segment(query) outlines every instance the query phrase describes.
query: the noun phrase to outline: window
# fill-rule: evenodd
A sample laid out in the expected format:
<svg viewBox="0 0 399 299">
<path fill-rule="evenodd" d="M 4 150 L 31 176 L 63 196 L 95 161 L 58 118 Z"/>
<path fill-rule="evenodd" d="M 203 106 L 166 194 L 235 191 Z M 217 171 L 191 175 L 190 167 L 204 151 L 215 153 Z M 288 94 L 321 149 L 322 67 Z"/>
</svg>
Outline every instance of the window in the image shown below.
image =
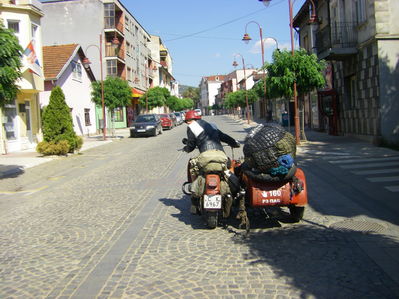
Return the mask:
<svg viewBox="0 0 399 299">
<path fill-rule="evenodd" d="M 19 34 L 20 30 L 19 32 L 19 21 L 17 20 L 9 20 L 7 21 L 8 25 L 8 29 L 13 30 L 15 34 Z"/>
<path fill-rule="evenodd" d="M 129 67 L 127 67 L 127 80 L 131 82 L 132 80 L 132 75 L 131 68 Z"/>
<path fill-rule="evenodd" d="M 129 56 L 131 56 L 131 52 L 130 54 L 131 48 L 131 44 L 128 42 L 126 42 L 126 54 Z"/>
<path fill-rule="evenodd" d="M 130 31 L 130 22 L 127 16 L 125 16 L 125 27 L 126 31 Z"/>
<path fill-rule="evenodd" d="M 104 24 L 105 28 L 115 28 L 115 12 L 114 3 L 107 3 L 105 4 L 104 5 Z"/>
<path fill-rule="evenodd" d="M 366 0 L 355 0 L 356 9 L 355 7 L 356 15 L 356 20 L 358 25 L 364 23 L 366 20 Z"/>
<path fill-rule="evenodd" d="M 114 109 L 114 121 L 118 122 L 122 122 L 124 121 L 123 112 L 123 108 L 119 107 L 118 107 Z"/>
<path fill-rule="evenodd" d="M 87 126 L 91 126 L 90 117 L 90 109 L 86 108 L 84 109 L 85 125 Z"/>
<path fill-rule="evenodd" d="M 82 79 L 82 65 L 80 63 L 72 61 L 72 77 L 73 79 L 81 81 Z"/>
<path fill-rule="evenodd" d="M 357 93 L 356 84 L 356 79 L 355 75 L 353 75 L 345 78 L 346 100 L 346 108 L 349 109 L 354 109 L 356 104 Z"/>
<path fill-rule="evenodd" d="M 107 75 L 110 76 L 117 76 L 117 64 L 116 60 L 107 60 Z"/>
<path fill-rule="evenodd" d="M 6 133 L 6 138 L 9 140 L 16 140 L 17 136 L 16 127 L 16 123 L 17 111 L 15 101 L 11 104 L 9 104 L 5 105 L 4 110 L 4 115 L 5 121 L 3 120 Z"/>
<path fill-rule="evenodd" d="M 36 39 L 38 31 L 38 27 L 39 29 L 38 25 L 32 23 L 31 25 L 31 29 L 32 39 Z"/>
</svg>

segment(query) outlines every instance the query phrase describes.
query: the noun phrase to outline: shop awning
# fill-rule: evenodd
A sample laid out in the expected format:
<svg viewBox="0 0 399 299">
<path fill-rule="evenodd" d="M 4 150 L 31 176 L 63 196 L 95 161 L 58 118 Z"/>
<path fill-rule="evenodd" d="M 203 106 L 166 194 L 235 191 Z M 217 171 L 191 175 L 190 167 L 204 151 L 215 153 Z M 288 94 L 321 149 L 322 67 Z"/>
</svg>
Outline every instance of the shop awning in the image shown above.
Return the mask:
<svg viewBox="0 0 399 299">
<path fill-rule="evenodd" d="M 132 97 L 141 97 L 144 93 L 144 92 L 138 89 L 134 88 L 132 88 Z"/>
</svg>

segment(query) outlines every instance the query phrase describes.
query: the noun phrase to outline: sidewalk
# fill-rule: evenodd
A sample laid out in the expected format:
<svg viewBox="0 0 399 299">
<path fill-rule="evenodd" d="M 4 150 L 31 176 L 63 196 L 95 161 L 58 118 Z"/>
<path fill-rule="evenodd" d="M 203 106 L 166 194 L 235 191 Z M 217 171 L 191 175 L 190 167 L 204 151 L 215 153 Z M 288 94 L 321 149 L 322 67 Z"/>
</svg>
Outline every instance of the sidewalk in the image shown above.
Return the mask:
<svg viewBox="0 0 399 299">
<path fill-rule="evenodd" d="M 35 149 L 31 149 L 22 151 L 10 153 L 5 155 L 0 155 L 0 179 L 2 178 L 9 177 L 22 172 L 26 169 L 39 165 L 58 158 L 58 156 L 42 156 L 41 154 L 37 153 Z M 118 139 L 127 138 L 131 135 L 128 127 L 123 129 L 115 129 L 115 135 L 113 136 L 107 135 L 107 140 L 103 141 L 103 135 L 95 135 L 88 137 L 84 137 L 84 142 L 80 151 L 83 152 L 88 149 L 106 144 Z"/>
</svg>

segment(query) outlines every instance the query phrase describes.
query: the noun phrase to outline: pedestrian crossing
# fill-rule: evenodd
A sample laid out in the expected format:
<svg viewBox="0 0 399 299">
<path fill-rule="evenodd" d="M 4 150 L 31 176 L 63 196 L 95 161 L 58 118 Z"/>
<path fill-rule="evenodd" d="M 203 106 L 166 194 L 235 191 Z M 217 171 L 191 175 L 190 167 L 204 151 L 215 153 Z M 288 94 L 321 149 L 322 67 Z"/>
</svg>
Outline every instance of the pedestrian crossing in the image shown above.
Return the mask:
<svg viewBox="0 0 399 299">
<path fill-rule="evenodd" d="M 346 170 L 350 170 L 352 174 L 360 176 L 365 176 L 365 179 L 371 183 L 382 184 L 385 189 L 391 192 L 399 192 L 399 156 L 375 157 L 366 158 L 363 156 L 350 155 L 342 156 L 337 156 L 324 156 L 323 159 L 332 164 Z"/>
</svg>

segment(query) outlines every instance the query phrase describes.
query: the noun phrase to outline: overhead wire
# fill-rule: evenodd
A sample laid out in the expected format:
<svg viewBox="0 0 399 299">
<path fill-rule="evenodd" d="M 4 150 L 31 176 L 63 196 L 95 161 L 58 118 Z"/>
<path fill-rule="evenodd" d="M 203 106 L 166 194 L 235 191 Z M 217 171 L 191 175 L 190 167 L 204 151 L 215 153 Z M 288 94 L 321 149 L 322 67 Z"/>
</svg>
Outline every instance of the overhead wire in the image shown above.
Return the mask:
<svg viewBox="0 0 399 299">
<path fill-rule="evenodd" d="M 267 7 L 264 8 L 250 13 L 245 15 L 231 20 L 221 24 L 202 30 L 194 33 L 183 35 L 179 37 L 167 40 L 164 41 L 167 42 L 168 42 L 182 39 L 192 37 L 196 35 L 210 31 L 221 27 L 235 22 L 245 18 L 249 16 L 253 15 L 265 10 L 266 8 Z M 282 3 L 285 0 L 282 0 L 270 5 L 271 7 L 276 6 Z"/>
</svg>

